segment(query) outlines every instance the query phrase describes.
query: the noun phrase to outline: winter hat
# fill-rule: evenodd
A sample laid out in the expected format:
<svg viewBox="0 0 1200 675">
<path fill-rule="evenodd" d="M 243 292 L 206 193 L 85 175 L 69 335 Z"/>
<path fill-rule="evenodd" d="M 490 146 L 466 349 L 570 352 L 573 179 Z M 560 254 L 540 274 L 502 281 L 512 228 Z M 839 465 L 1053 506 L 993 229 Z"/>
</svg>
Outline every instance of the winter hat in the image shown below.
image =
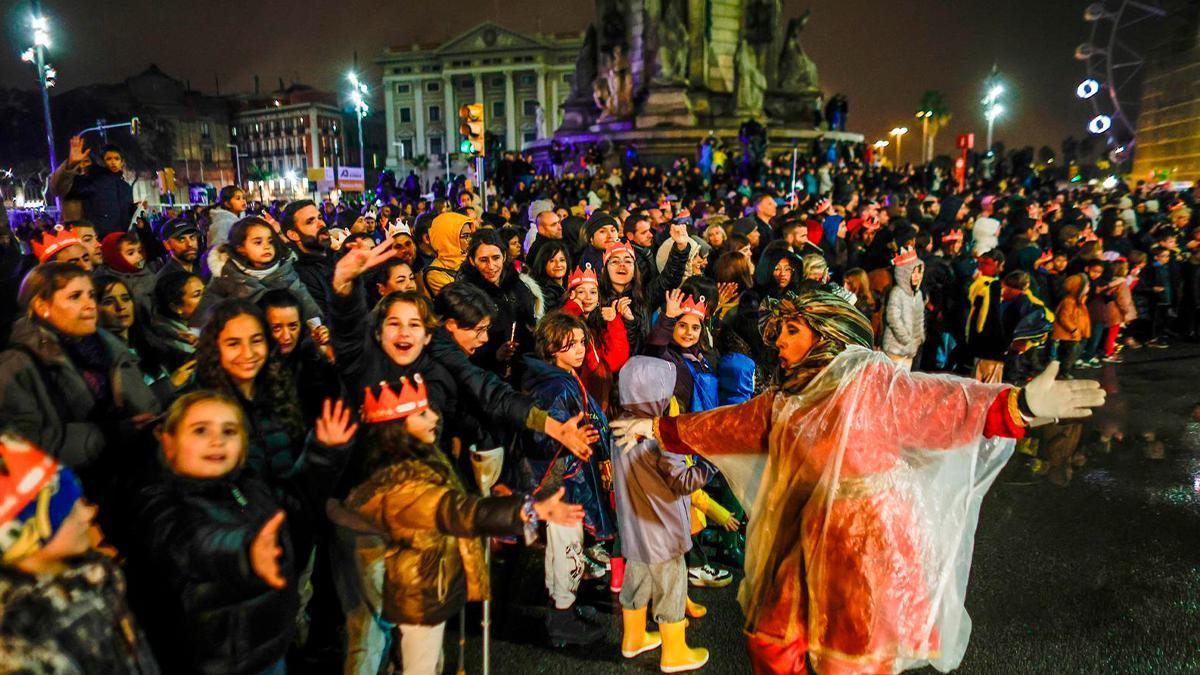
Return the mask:
<svg viewBox="0 0 1200 675">
<path fill-rule="evenodd" d="M 614 217 L 604 212 L 596 212 L 589 218 L 584 227 L 584 238 L 586 242 L 590 243 L 594 234 L 604 227 L 611 226 L 620 233 L 621 227 Z"/>
<path fill-rule="evenodd" d="M 122 240 L 129 236 L 129 232 L 113 232 L 103 238 L 101 244 L 102 257 L 105 265 L 116 272 L 128 274 L 136 274 L 142 270 L 130 264 L 121 254 L 120 249 Z"/>
<path fill-rule="evenodd" d="M 0 538 L 0 563 L 10 565 L 38 551 L 54 537 L 83 494 L 79 481 L 71 471 L 26 441 L 10 434 L 0 434 Z"/>
<path fill-rule="evenodd" d="M 748 237 L 750 233 L 757 229 L 756 225 L 750 218 L 744 218 L 734 222 L 732 226 L 733 233 L 736 234 Z"/>
</svg>

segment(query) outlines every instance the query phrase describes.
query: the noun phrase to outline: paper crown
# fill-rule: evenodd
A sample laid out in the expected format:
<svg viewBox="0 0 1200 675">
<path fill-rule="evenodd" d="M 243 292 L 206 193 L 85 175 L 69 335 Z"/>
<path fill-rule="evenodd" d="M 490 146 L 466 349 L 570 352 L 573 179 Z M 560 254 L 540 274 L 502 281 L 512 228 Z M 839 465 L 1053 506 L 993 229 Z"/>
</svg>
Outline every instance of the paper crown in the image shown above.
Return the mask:
<svg viewBox="0 0 1200 675">
<path fill-rule="evenodd" d="M 1053 251 L 1046 249 L 1038 258 L 1035 263 L 1035 267 L 1041 267 L 1049 263 L 1053 260 L 1054 256 Z"/>
<path fill-rule="evenodd" d="M 412 238 L 412 234 L 409 226 L 402 221 L 398 221 L 391 224 L 387 227 L 386 235 L 390 238 L 393 238 L 399 235 L 406 235 Z"/>
<path fill-rule="evenodd" d="M 386 381 L 379 384 L 379 394 L 377 398 L 370 387 L 366 388 L 361 418 L 365 422 L 371 424 L 387 422 L 405 418 L 429 408 L 427 389 L 421 377 L 418 373 L 411 381 L 403 376 L 400 380 L 400 391 L 398 395 Z"/>
<path fill-rule="evenodd" d="M 831 199 L 826 198 L 817 202 L 814 209 L 816 214 L 820 214 L 824 213 L 830 209 L 832 205 Z"/>
<path fill-rule="evenodd" d="M 698 300 L 689 295 L 682 303 L 681 307 L 683 314 L 691 314 L 697 317 L 702 321 L 707 318 L 707 307 L 704 296 L 700 296 Z"/>
<path fill-rule="evenodd" d="M 862 224 L 866 231 L 874 231 L 880 229 L 880 224 L 878 219 L 874 217 L 870 217 L 863 219 Z"/>
<path fill-rule="evenodd" d="M 952 229 L 944 234 L 941 238 L 942 243 L 961 242 L 964 237 L 962 230 L 956 229 Z"/>
<path fill-rule="evenodd" d="M 636 253 L 631 243 L 619 239 L 618 241 L 610 245 L 605 251 L 603 257 L 603 263 L 606 264 L 615 255 L 619 253 L 627 253 L 636 259 Z"/>
<path fill-rule="evenodd" d="M 55 226 L 53 231 L 43 233 L 41 237 L 32 239 L 30 243 L 33 253 L 40 263 L 44 263 L 61 250 L 73 245 L 82 244 L 77 236 L 60 224 Z"/>
<path fill-rule="evenodd" d="M 8 434 L 0 434 L 0 460 L 3 464 L 3 472 L 0 472 L 0 524 L 9 522 L 29 504 L 55 475 L 59 467 L 55 460 L 24 440 Z"/>
<path fill-rule="evenodd" d="M 919 261 L 915 248 L 904 248 L 892 260 L 892 264 L 896 267 L 900 267 L 912 264 Z"/>
<path fill-rule="evenodd" d="M 569 277 L 567 286 L 569 291 L 581 285 L 590 284 L 598 286 L 598 278 L 590 263 L 588 263 L 582 268 L 576 267 Z"/>
</svg>

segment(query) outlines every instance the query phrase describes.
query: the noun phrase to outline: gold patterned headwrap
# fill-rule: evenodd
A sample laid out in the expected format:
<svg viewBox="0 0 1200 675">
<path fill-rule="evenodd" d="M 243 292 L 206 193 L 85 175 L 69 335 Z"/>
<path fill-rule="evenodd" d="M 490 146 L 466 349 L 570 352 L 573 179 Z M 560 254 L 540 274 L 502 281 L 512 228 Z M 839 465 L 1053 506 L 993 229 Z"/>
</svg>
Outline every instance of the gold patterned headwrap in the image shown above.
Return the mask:
<svg viewBox="0 0 1200 675">
<path fill-rule="evenodd" d="M 874 336 L 869 319 L 855 308 L 852 294 L 833 283 L 803 289 L 798 293 L 787 293 L 780 300 L 770 299 L 764 303 L 760 323 L 760 330 L 766 343 L 773 345 L 784 323 L 790 319 L 800 319 L 820 338 L 801 362 L 781 374 L 782 389 L 789 394 L 799 392 L 826 366 L 850 345 L 872 348 Z"/>
</svg>

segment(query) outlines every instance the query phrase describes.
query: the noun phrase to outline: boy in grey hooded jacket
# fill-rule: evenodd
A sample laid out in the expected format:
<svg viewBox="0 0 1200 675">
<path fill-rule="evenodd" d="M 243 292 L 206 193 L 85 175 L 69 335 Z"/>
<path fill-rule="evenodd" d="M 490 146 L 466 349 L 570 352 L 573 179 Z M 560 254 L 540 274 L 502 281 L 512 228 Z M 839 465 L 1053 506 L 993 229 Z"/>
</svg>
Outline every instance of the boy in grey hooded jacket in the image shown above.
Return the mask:
<svg viewBox="0 0 1200 675">
<path fill-rule="evenodd" d="M 919 351 L 925 339 L 925 299 L 920 289 L 924 271 L 924 264 L 912 249 L 902 250 L 893 260 L 894 270 L 894 285 L 888 294 L 885 312 L 885 322 L 882 339 L 882 349 L 889 358 L 911 368 L 913 359 Z"/>
</svg>

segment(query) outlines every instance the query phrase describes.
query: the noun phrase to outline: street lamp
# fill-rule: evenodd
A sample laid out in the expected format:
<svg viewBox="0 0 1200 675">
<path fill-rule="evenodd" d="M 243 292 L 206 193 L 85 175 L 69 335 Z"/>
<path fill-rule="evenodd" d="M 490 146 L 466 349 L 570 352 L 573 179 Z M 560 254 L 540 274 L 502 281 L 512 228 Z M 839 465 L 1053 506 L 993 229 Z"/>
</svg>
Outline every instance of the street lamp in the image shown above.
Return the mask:
<svg viewBox="0 0 1200 675">
<path fill-rule="evenodd" d="M 33 64 L 36 69 L 43 106 L 44 120 L 51 172 L 58 166 L 55 155 L 53 130 L 52 125 L 48 89 L 54 85 L 57 75 L 56 70 L 45 61 L 45 51 L 51 44 L 48 19 L 41 13 L 39 0 L 31 0 L 31 14 L 30 23 L 33 45 L 22 54 L 22 61 Z"/>
<path fill-rule="evenodd" d="M 233 149 L 233 152 L 235 161 L 236 183 L 237 187 L 241 187 L 240 158 L 240 150 L 237 144 L 227 143 L 226 146 Z"/>
<path fill-rule="evenodd" d="M 360 153 L 360 164 L 365 172 L 365 155 L 362 125 L 362 121 L 369 111 L 369 107 L 364 97 L 369 93 L 369 89 L 365 83 L 360 81 L 356 73 L 350 72 L 347 77 L 351 84 L 352 88 L 350 97 L 355 109 L 358 127 L 358 137 Z"/>
<path fill-rule="evenodd" d="M 922 163 L 927 163 L 931 158 L 931 152 L 928 146 L 927 133 L 929 121 L 933 114 L 932 110 L 921 110 L 914 115 L 922 121 Z"/>
<path fill-rule="evenodd" d="M 909 132 L 908 127 L 897 127 L 892 129 L 889 133 L 890 136 L 894 136 L 896 140 L 896 144 L 897 148 L 896 153 L 896 166 L 898 170 L 901 164 L 902 136 Z"/>
<path fill-rule="evenodd" d="M 995 120 L 1004 112 L 1004 108 L 999 99 L 1005 91 L 1004 86 L 998 81 L 999 75 L 995 66 L 985 85 L 986 93 L 982 101 L 985 118 L 988 124 L 987 129 L 987 155 L 992 156 L 993 132 Z"/>
</svg>

